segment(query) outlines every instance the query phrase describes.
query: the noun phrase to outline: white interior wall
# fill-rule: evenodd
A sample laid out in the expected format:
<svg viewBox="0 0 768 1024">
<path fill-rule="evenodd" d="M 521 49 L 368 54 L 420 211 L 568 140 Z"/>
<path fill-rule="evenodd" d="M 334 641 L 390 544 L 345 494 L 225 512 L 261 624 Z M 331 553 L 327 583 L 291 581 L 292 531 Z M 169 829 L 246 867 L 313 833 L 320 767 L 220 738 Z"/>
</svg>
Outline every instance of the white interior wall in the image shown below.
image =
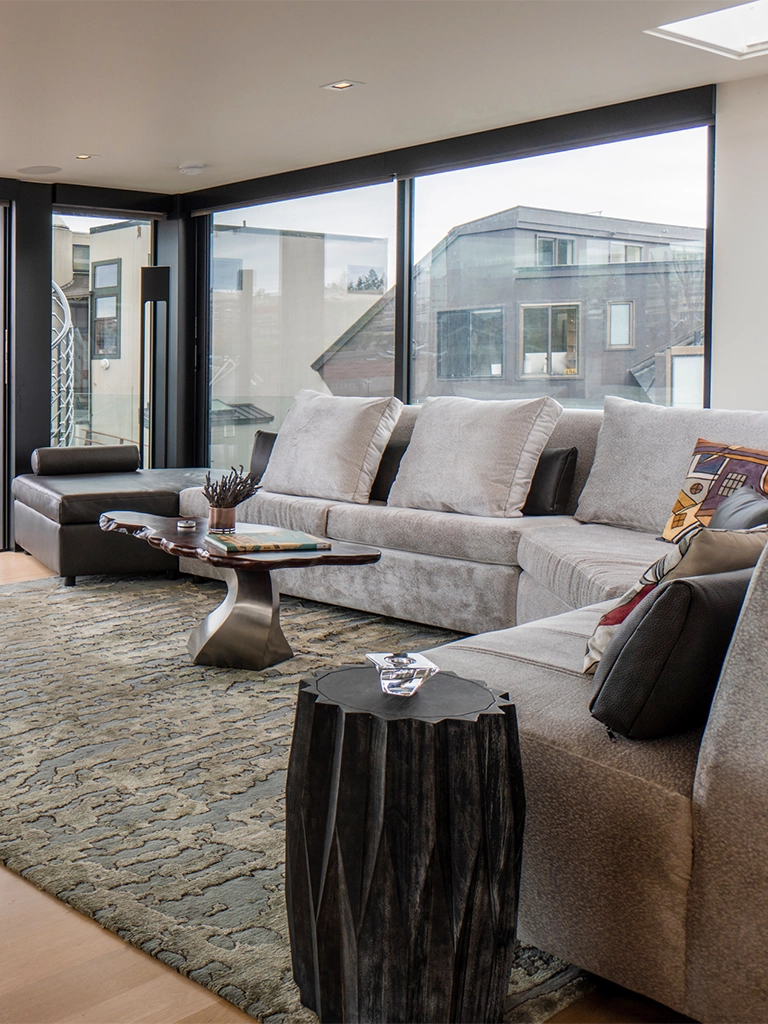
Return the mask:
<svg viewBox="0 0 768 1024">
<path fill-rule="evenodd" d="M 712 359 L 712 407 L 768 410 L 768 320 L 762 307 L 768 286 L 768 75 L 718 85 L 715 172 L 714 273 Z"/>
</svg>

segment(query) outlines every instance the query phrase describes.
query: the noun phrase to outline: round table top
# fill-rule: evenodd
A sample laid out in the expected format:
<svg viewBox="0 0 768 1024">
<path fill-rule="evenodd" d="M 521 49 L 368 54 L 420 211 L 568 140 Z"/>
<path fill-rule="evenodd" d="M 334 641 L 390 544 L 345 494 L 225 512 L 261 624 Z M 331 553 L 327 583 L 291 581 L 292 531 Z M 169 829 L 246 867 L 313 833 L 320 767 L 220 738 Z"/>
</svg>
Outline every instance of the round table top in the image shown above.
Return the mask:
<svg viewBox="0 0 768 1024">
<path fill-rule="evenodd" d="M 503 714 L 503 708 L 511 703 L 508 698 L 494 694 L 483 682 L 462 678 L 451 672 L 439 672 L 427 679 L 412 696 L 398 696 L 385 694 L 381 689 L 377 669 L 372 666 L 355 665 L 342 667 L 315 675 L 303 681 L 303 690 L 316 695 L 319 703 L 336 704 L 348 713 L 368 713 L 384 720 L 410 719 L 434 723 L 446 719 L 459 719 L 476 721 L 480 714 Z"/>
</svg>

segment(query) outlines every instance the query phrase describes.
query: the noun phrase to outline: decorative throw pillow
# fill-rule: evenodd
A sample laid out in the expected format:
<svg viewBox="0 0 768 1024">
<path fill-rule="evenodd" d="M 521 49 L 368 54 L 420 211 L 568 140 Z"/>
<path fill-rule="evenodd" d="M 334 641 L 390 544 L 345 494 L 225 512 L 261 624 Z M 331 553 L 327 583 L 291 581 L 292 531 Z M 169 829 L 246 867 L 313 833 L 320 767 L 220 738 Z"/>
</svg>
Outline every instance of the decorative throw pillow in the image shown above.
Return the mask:
<svg viewBox="0 0 768 1024">
<path fill-rule="evenodd" d="M 768 492 L 768 452 L 750 448 L 707 441 L 699 438 L 693 450 L 693 454 L 688 473 L 663 532 L 663 539 L 676 542 L 688 532 L 700 526 L 708 526 L 714 513 L 723 501 L 743 486 L 750 485 L 764 492 Z"/>
<path fill-rule="evenodd" d="M 594 461 L 579 501 L 576 517 L 581 522 L 603 523 L 658 535 L 662 532 L 691 460 L 691 452 L 699 437 L 717 437 L 723 442 L 768 449 L 768 413 L 736 410 L 669 408 L 609 396 L 604 403 L 603 421 L 598 437 Z"/>
<path fill-rule="evenodd" d="M 548 396 L 534 399 L 514 401 L 476 400 L 458 397 L 427 398 L 423 404 L 388 498 L 387 505 L 492 517 L 518 517 L 527 497 L 540 455 L 562 411 L 560 404 Z"/>
<path fill-rule="evenodd" d="M 768 524 L 768 496 L 750 486 L 744 486 L 724 500 L 716 510 L 710 522 L 710 529 L 750 529 L 759 525 Z"/>
<path fill-rule="evenodd" d="M 614 635 L 606 649 L 595 676 L 597 688 L 589 707 L 592 715 L 613 731 L 632 739 L 647 740 L 683 732 L 701 725 L 706 720 L 722 667 L 753 571 L 753 569 L 665 581 L 631 613 Z"/>
<path fill-rule="evenodd" d="M 695 532 L 689 532 L 664 556 L 648 568 L 635 586 L 619 599 L 615 606 L 602 616 L 588 641 L 583 668 L 583 673 L 593 673 L 614 634 L 634 610 L 661 582 L 674 579 L 730 572 L 754 567 L 768 541 L 768 526 L 760 526 L 750 530 L 736 531 L 706 529 L 700 526 Z"/>
<path fill-rule="evenodd" d="M 522 510 L 523 516 L 565 515 L 573 485 L 578 455 L 577 447 L 563 448 L 546 447 L 541 453 L 527 498 Z"/>
<path fill-rule="evenodd" d="M 383 451 L 397 421 L 402 404 L 397 398 L 363 398 L 325 395 L 311 390 L 302 390 L 296 395 L 275 441 L 261 483 L 264 491 L 361 503 L 367 502 Z"/>
</svg>

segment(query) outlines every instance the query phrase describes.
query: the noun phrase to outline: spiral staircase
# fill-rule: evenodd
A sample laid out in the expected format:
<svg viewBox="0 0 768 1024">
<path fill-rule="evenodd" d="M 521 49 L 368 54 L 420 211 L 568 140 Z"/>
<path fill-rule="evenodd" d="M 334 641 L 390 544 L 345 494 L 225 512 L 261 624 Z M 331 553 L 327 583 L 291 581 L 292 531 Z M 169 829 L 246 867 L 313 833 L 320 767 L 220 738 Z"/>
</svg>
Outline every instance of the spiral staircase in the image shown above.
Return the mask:
<svg viewBox="0 0 768 1024">
<path fill-rule="evenodd" d="M 62 447 L 72 445 L 74 438 L 75 427 L 74 406 L 74 331 L 69 304 L 64 293 L 56 283 L 52 281 L 51 363 L 51 445 Z"/>
</svg>

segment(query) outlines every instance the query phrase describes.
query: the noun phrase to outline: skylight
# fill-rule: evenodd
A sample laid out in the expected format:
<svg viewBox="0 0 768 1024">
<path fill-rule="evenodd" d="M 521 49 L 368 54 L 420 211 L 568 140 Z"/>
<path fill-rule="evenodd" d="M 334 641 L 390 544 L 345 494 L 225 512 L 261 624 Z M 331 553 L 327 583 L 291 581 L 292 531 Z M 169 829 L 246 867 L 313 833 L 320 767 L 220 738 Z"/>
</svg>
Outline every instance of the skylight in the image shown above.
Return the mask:
<svg viewBox="0 0 768 1024">
<path fill-rule="evenodd" d="M 660 26 L 655 29 L 646 30 L 647 34 L 656 36 L 736 59 L 741 60 L 768 53 L 768 0 L 756 0 L 754 2 Z"/>
</svg>

